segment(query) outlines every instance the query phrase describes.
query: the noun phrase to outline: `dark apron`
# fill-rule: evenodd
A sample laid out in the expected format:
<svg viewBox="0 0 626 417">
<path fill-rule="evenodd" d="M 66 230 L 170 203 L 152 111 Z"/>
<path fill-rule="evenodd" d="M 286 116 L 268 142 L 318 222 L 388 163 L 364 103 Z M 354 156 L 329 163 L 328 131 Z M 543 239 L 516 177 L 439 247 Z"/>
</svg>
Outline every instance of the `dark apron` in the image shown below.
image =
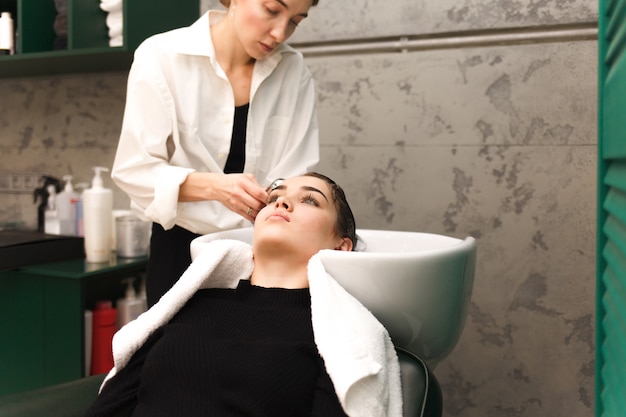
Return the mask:
<svg viewBox="0 0 626 417">
<path fill-rule="evenodd" d="M 146 294 L 148 307 L 154 305 L 174 284 L 191 263 L 190 246 L 191 241 L 200 235 L 196 234 L 178 226 L 174 226 L 172 229 L 165 231 L 161 225 L 153 222 L 150 246 L 150 252 L 147 269 L 146 286 Z"/>
</svg>

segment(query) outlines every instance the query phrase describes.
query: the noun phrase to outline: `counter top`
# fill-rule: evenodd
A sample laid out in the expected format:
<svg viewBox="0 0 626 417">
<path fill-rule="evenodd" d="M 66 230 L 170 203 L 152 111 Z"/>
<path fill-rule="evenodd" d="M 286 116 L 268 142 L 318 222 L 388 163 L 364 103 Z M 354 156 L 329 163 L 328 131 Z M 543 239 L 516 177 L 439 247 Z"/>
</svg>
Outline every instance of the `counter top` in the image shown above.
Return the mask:
<svg viewBox="0 0 626 417">
<path fill-rule="evenodd" d="M 0 270 L 5 269 L 11 269 L 23 266 L 63 260 L 79 258 L 84 258 L 84 239 L 81 237 L 53 235 L 36 232 L 22 231 L 0 231 Z"/>
<path fill-rule="evenodd" d="M 113 253 L 108 263 L 89 263 L 85 260 L 81 258 L 33 265 L 18 268 L 22 271 L 50 277 L 62 277 L 66 279 L 82 279 L 86 277 L 100 275 L 104 273 L 109 273 L 117 271 L 123 271 L 132 268 L 140 267 L 144 269 L 147 262 L 147 257 L 125 258 L 115 256 Z"/>
</svg>

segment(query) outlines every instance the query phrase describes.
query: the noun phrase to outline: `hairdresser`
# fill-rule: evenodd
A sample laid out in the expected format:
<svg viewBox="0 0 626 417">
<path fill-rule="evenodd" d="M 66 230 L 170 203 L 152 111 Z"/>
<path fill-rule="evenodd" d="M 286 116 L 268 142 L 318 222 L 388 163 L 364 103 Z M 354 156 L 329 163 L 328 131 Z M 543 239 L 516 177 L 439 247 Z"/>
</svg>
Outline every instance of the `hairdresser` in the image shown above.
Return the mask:
<svg viewBox="0 0 626 417">
<path fill-rule="evenodd" d="M 190 26 L 150 37 L 137 48 L 129 75 L 123 124 L 112 172 L 113 181 L 131 198 L 131 208 L 141 217 L 153 222 L 146 284 L 148 304 L 153 305 L 174 283 L 191 262 L 188 244 L 199 235 L 248 226 L 264 206 L 268 196 L 266 189 L 272 179 L 297 175 L 314 169 L 319 159 L 319 147 L 314 82 L 301 54 L 284 43 L 319 0 L 220 0 L 227 11 L 211 10 Z"/>
</svg>

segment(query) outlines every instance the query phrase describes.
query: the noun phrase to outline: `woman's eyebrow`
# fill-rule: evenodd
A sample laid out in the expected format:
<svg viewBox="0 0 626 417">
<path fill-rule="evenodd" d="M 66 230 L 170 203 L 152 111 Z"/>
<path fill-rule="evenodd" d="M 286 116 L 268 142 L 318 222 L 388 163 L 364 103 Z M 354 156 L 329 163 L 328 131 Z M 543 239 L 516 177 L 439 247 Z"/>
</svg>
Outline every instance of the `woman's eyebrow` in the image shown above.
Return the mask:
<svg viewBox="0 0 626 417">
<path fill-rule="evenodd" d="M 289 10 L 289 6 L 282 0 L 275 0 L 279 3 L 285 8 L 288 10 Z M 305 18 L 309 15 L 306 13 L 300 13 L 299 15 Z"/>
<path fill-rule="evenodd" d="M 322 191 L 314 187 L 310 186 L 302 186 L 301 188 L 302 190 L 316 192 L 322 195 L 326 201 L 330 201 L 328 199 Z M 287 189 L 287 185 L 280 185 L 276 187 L 271 191 L 278 190 L 283 190 Z"/>
<path fill-rule="evenodd" d="M 302 186 L 301 189 L 308 191 L 316 192 L 322 195 L 327 202 L 328 202 L 328 199 L 322 191 L 314 187 L 310 186 Z"/>
</svg>

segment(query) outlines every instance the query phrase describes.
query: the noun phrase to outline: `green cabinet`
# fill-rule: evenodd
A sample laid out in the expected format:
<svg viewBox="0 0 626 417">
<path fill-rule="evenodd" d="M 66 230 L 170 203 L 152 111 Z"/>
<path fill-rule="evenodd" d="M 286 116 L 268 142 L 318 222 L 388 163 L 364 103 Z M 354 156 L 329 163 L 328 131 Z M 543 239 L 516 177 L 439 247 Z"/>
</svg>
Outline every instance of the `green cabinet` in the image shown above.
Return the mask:
<svg viewBox="0 0 626 417">
<path fill-rule="evenodd" d="M 199 0 L 183 0 L 179 1 L 159 0 L 123 0 L 123 33 L 124 45 L 117 47 L 109 47 L 108 28 L 106 24 L 107 13 L 100 9 L 100 0 L 67 0 L 68 14 L 67 18 L 68 30 L 67 49 L 54 50 L 55 34 L 53 27 L 57 12 L 53 0 L 3 0 L 1 4 L 4 10 L 12 13 L 17 34 L 16 39 L 17 54 L 8 56 L 0 56 L 0 78 L 48 75 L 57 74 L 127 70 L 132 62 L 133 51 L 146 38 L 156 33 L 179 27 L 188 26 L 199 17 Z"/>
<path fill-rule="evenodd" d="M 116 300 L 124 296 L 123 278 L 138 277 L 145 272 L 147 258 L 117 258 L 106 264 L 87 264 L 83 259 L 79 259 L 34 265 L 12 270 L 0 271 L 0 328 L 2 332 L 0 347 L 0 394 L 13 393 L 69 381 L 83 377 L 85 373 L 85 332 L 84 313 L 86 309 L 93 309 L 97 300 Z"/>
</svg>

